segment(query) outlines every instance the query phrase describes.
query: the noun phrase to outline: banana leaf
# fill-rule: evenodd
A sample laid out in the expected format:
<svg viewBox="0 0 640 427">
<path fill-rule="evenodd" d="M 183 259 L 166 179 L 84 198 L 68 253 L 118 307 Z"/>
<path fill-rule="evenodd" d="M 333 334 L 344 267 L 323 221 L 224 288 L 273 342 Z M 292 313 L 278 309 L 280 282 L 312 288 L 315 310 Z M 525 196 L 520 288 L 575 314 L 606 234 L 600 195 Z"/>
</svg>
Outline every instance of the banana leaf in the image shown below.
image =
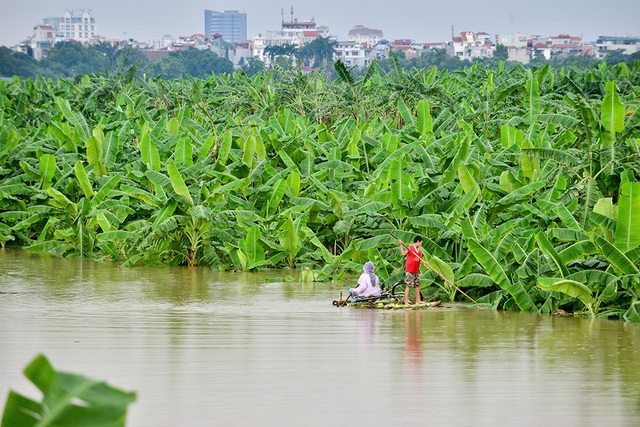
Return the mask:
<svg viewBox="0 0 640 427">
<path fill-rule="evenodd" d="M 430 113 L 430 108 L 429 103 L 427 99 L 423 99 L 418 102 L 417 108 L 418 122 L 418 129 L 421 136 L 425 136 L 429 132 L 433 130 L 433 121 L 432 117 Z"/>
<path fill-rule="evenodd" d="M 507 291 L 511 288 L 511 283 L 507 275 L 504 270 L 491 254 L 481 245 L 477 242 L 471 239 L 466 241 L 471 252 L 479 263 L 480 263 L 495 283 L 502 289 Z"/>
<path fill-rule="evenodd" d="M 635 302 L 631 304 L 629 308 L 622 317 L 627 321 L 632 322 L 640 322 L 640 301 L 635 301 Z"/>
<path fill-rule="evenodd" d="M 99 177 L 103 176 L 107 173 L 102 161 L 103 153 L 103 147 L 104 135 L 100 127 L 93 130 L 93 135 L 85 141 L 87 159 L 88 165 L 94 165 L 94 173 Z"/>
<path fill-rule="evenodd" d="M 640 246 L 640 183 L 636 182 L 622 182 L 621 189 L 618 201 L 618 215 L 615 234 L 615 245 L 620 251 L 625 252 Z"/>
<path fill-rule="evenodd" d="M 172 186 L 175 192 L 186 200 L 189 205 L 193 207 L 194 203 L 190 193 L 177 167 L 172 163 L 168 163 L 167 169 Z"/>
<path fill-rule="evenodd" d="M 92 188 L 91 183 L 88 177 L 85 169 L 81 162 L 78 161 L 74 166 L 75 175 L 79 185 L 83 192 L 86 198 L 90 199 L 94 194 L 94 192 Z"/>
<path fill-rule="evenodd" d="M 403 120 L 404 120 L 406 126 L 410 128 L 416 127 L 415 126 L 415 120 L 413 114 L 402 99 L 397 100 L 397 107 Z"/>
<path fill-rule="evenodd" d="M 553 270 L 561 274 L 561 277 L 567 277 L 569 273 L 566 267 L 563 263 L 557 252 L 542 231 L 539 231 L 535 236 L 536 241 L 540 249 L 546 258 Z"/>
<path fill-rule="evenodd" d="M 561 204 L 558 204 L 556 209 L 558 215 L 560 219 L 566 227 L 572 230 L 577 231 L 583 231 L 580 225 L 577 221 L 565 206 Z"/>
<path fill-rule="evenodd" d="M 56 170 L 57 170 L 56 163 L 56 157 L 52 154 L 42 154 L 39 158 L 39 169 L 41 176 L 40 184 L 40 188 L 44 190 L 48 189 L 52 184 L 52 180 Z"/>
<path fill-rule="evenodd" d="M 623 131 L 624 127 L 625 111 L 625 107 L 619 96 L 615 82 L 610 81 L 605 84 L 605 91 L 607 92 L 602 101 L 601 110 L 601 121 L 603 126 L 609 133 L 610 138 L 607 144 L 613 144 L 615 140 L 615 134 Z"/>
<path fill-rule="evenodd" d="M 430 265 L 432 270 L 437 274 L 452 283 L 455 283 L 455 277 L 452 268 L 444 261 L 436 256 L 428 257 L 428 262 Z"/>
<path fill-rule="evenodd" d="M 596 236 L 594 243 L 599 248 L 601 253 L 611 264 L 615 268 L 623 274 L 639 274 L 640 272 L 637 267 L 626 255 L 600 236 Z"/>
<path fill-rule="evenodd" d="M 39 354 L 24 370 L 25 375 L 43 394 L 42 402 L 33 400 L 11 391 L 7 401 L 2 421 L 2 427 L 19 426 L 92 426 L 99 427 L 103 426 L 116 427 L 125 425 L 127 408 L 136 398 L 135 393 L 123 391 L 112 387 L 103 382 L 89 379 L 83 376 L 54 370 L 45 356 Z"/>
<path fill-rule="evenodd" d="M 589 240 L 581 240 L 567 247 L 557 254 L 561 263 L 565 265 L 577 260 L 585 259 L 586 256 L 595 254 L 597 251 L 595 245 Z"/>
<path fill-rule="evenodd" d="M 478 288 L 487 288 L 496 285 L 492 278 L 487 275 L 478 273 L 472 273 L 462 278 L 457 281 L 457 285 L 461 287 Z"/>
<path fill-rule="evenodd" d="M 558 292 L 580 300 L 593 314 L 592 307 L 594 301 L 591 289 L 582 283 L 574 280 L 543 277 L 539 277 L 537 280 L 537 286 L 544 290 Z"/>
</svg>

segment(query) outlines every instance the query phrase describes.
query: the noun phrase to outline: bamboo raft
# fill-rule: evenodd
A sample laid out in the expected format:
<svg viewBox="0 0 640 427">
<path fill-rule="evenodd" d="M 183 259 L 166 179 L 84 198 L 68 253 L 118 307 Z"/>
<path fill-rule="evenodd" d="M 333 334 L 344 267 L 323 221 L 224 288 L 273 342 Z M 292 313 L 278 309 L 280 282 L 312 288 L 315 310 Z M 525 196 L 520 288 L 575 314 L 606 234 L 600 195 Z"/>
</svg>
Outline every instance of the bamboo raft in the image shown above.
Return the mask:
<svg viewBox="0 0 640 427">
<path fill-rule="evenodd" d="M 443 307 L 442 301 L 424 302 L 420 304 L 404 304 L 398 297 L 388 294 L 384 294 L 378 297 L 363 298 L 351 303 L 348 296 L 344 301 L 341 294 L 340 299 L 332 301 L 332 305 L 339 307 L 367 308 L 393 310 L 400 309 L 413 309 L 411 310 Z"/>
</svg>

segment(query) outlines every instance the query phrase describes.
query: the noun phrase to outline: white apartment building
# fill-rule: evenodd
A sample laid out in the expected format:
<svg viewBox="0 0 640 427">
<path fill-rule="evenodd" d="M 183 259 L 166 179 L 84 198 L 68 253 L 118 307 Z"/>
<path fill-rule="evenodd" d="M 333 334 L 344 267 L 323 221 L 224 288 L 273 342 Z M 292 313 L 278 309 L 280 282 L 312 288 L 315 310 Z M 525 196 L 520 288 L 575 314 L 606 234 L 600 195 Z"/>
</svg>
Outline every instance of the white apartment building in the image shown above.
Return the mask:
<svg viewBox="0 0 640 427">
<path fill-rule="evenodd" d="M 92 41 L 97 35 L 97 27 L 95 22 L 95 18 L 91 15 L 90 11 L 85 10 L 75 11 L 67 10 L 62 17 L 49 17 L 44 19 L 44 24 L 52 26 L 56 31 L 58 40 L 74 40 L 84 43 Z"/>
<path fill-rule="evenodd" d="M 56 31 L 52 26 L 40 24 L 35 26 L 33 30 L 33 34 L 30 40 L 30 46 L 32 50 L 34 59 L 39 60 L 46 58 L 54 45 L 56 41 Z"/>
<path fill-rule="evenodd" d="M 384 38 L 384 34 L 381 30 L 368 28 L 361 25 L 357 25 L 349 31 L 347 40 L 351 42 L 355 42 L 370 48 L 377 45 Z"/>
<path fill-rule="evenodd" d="M 340 60 L 348 67 L 356 66 L 359 67 L 368 67 L 375 56 L 375 52 L 371 55 L 372 50 L 364 47 L 361 43 L 354 41 L 338 41 L 334 47 L 334 61 Z"/>
<path fill-rule="evenodd" d="M 271 46 L 294 45 L 300 47 L 310 42 L 319 37 L 329 37 L 329 26 L 317 26 L 313 20 L 306 21 L 302 21 L 292 18 L 291 21 L 282 21 L 281 27 L 281 31 L 269 31 L 266 36 L 260 34 L 252 38 L 251 43 L 251 56 L 259 59 L 269 66 L 270 60 L 264 53 L 265 47 Z"/>
<path fill-rule="evenodd" d="M 531 56 L 530 50 L 528 46 L 528 41 L 529 39 L 527 35 L 519 33 L 511 33 L 507 34 L 500 34 L 496 36 L 496 45 L 502 45 L 506 47 L 508 52 L 508 56 L 507 60 L 527 64 L 530 62 Z"/>
<path fill-rule="evenodd" d="M 604 36 L 599 36 L 596 42 L 596 50 L 595 54 L 598 59 L 603 59 L 608 52 L 615 51 L 620 51 L 627 55 L 633 54 L 640 51 L 640 38 L 630 37 Z"/>
<path fill-rule="evenodd" d="M 463 60 L 472 60 L 477 59 L 488 58 L 493 57 L 494 47 L 491 43 L 489 34 L 482 32 L 476 34 L 475 32 L 471 31 L 460 32 L 460 36 L 454 36 L 452 45 L 451 46 L 451 56 L 457 56 Z"/>
<path fill-rule="evenodd" d="M 543 56 L 545 59 L 549 60 L 554 56 L 573 55 L 582 54 L 586 52 L 589 52 L 580 37 L 567 35 L 561 35 L 557 36 L 551 36 L 542 41 L 539 38 L 531 41 L 531 57 Z"/>
</svg>

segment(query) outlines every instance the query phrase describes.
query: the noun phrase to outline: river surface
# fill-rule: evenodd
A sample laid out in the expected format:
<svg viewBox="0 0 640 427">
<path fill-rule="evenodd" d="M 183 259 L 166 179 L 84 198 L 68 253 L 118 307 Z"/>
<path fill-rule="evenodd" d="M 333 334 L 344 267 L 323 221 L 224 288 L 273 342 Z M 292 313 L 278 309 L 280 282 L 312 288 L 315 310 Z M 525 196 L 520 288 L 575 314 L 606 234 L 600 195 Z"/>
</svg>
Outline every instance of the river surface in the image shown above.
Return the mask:
<svg viewBox="0 0 640 427">
<path fill-rule="evenodd" d="M 124 268 L 88 260 L 70 260 L 10 250 L 0 252 L 0 407 L 3 411 L 9 389 L 39 400 L 41 395 L 21 372 L 38 353 L 46 354 L 55 369 L 80 374 L 138 394 L 135 402 L 128 407 L 127 426 L 504 426 L 640 426 L 640 324 L 488 310 L 462 304 L 424 311 L 336 308 L 331 304 L 350 283 L 285 283 L 284 276 L 299 277 L 299 270 L 252 273 L 221 272 L 206 268 Z"/>
</svg>

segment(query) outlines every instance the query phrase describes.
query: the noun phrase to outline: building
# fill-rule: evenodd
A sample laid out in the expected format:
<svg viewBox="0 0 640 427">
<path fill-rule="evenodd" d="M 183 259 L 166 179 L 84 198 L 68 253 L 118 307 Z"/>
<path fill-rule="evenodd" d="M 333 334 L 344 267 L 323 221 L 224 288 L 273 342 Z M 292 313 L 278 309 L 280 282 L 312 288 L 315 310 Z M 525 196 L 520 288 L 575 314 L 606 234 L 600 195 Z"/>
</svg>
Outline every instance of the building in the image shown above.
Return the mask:
<svg viewBox="0 0 640 427">
<path fill-rule="evenodd" d="M 482 32 L 476 34 L 472 31 L 460 32 L 460 36 L 455 36 L 453 37 L 450 54 L 452 56 L 457 56 L 462 60 L 470 60 L 488 58 L 493 57 L 494 47 L 491 43 L 489 34 Z"/>
<path fill-rule="evenodd" d="M 54 28 L 58 40 L 74 40 L 79 42 L 86 43 L 93 41 L 98 34 L 95 19 L 88 10 L 84 10 L 77 11 L 67 10 L 62 17 L 48 17 L 43 20 L 44 24 Z"/>
<path fill-rule="evenodd" d="M 306 21 L 300 21 L 292 15 L 290 21 L 285 21 L 283 16 L 280 31 L 268 31 L 265 37 L 261 33 L 251 39 L 251 56 L 259 59 L 264 62 L 267 66 L 270 65 L 270 58 L 264 53 L 266 48 L 270 46 L 278 46 L 291 45 L 301 47 L 319 37 L 329 37 L 329 26 L 318 26 L 313 19 Z"/>
<path fill-rule="evenodd" d="M 33 53 L 33 59 L 40 60 L 48 57 L 49 53 L 56 42 L 56 31 L 51 25 L 42 25 L 42 24 L 34 27 L 30 45 Z"/>
<path fill-rule="evenodd" d="M 590 54 L 590 47 L 584 45 L 581 37 L 566 35 L 561 35 L 548 37 L 543 42 L 539 37 L 533 38 L 530 45 L 531 49 L 531 57 L 539 57 L 541 56 L 548 60 L 553 57 L 557 57 L 571 55 Z"/>
<path fill-rule="evenodd" d="M 371 50 L 366 48 L 363 44 L 355 41 L 338 41 L 334 47 L 334 60 L 340 60 L 348 67 L 356 66 L 361 67 L 368 67 L 372 61 Z"/>
<path fill-rule="evenodd" d="M 507 47 L 508 56 L 507 60 L 527 64 L 530 62 L 531 56 L 531 50 L 528 43 L 530 38 L 527 35 L 519 33 L 509 33 L 503 34 L 496 35 L 496 45 L 501 45 Z"/>
<path fill-rule="evenodd" d="M 411 39 L 397 39 L 392 41 L 389 46 L 390 50 L 396 52 L 400 51 L 404 52 L 406 59 L 411 59 L 419 56 L 422 50 L 422 47 L 417 47 Z"/>
<path fill-rule="evenodd" d="M 596 42 L 596 51 L 595 53 L 598 59 L 603 59 L 608 52 L 616 51 L 620 51 L 625 54 L 629 55 L 640 51 L 640 38 L 630 37 L 604 36 L 599 36 Z"/>
<path fill-rule="evenodd" d="M 352 42 L 356 42 L 368 47 L 372 47 L 377 45 L 384 37 L 382 30 L 368 28 L 361 25 L 357 25 L 349 31 L 347 40 Z"/>
<path fill-rule="evenodd" d="M 223 12 L 208 10 L 204 10 L 205 30 L 205 35 L 209 37 L 216 33 L 221 34 L 223 39 L 228 42 L 242 42 L 247 40 L 247 36 L 246 13 L 241 13 L 236 10 L 227 10 Z"/>
</svg>

